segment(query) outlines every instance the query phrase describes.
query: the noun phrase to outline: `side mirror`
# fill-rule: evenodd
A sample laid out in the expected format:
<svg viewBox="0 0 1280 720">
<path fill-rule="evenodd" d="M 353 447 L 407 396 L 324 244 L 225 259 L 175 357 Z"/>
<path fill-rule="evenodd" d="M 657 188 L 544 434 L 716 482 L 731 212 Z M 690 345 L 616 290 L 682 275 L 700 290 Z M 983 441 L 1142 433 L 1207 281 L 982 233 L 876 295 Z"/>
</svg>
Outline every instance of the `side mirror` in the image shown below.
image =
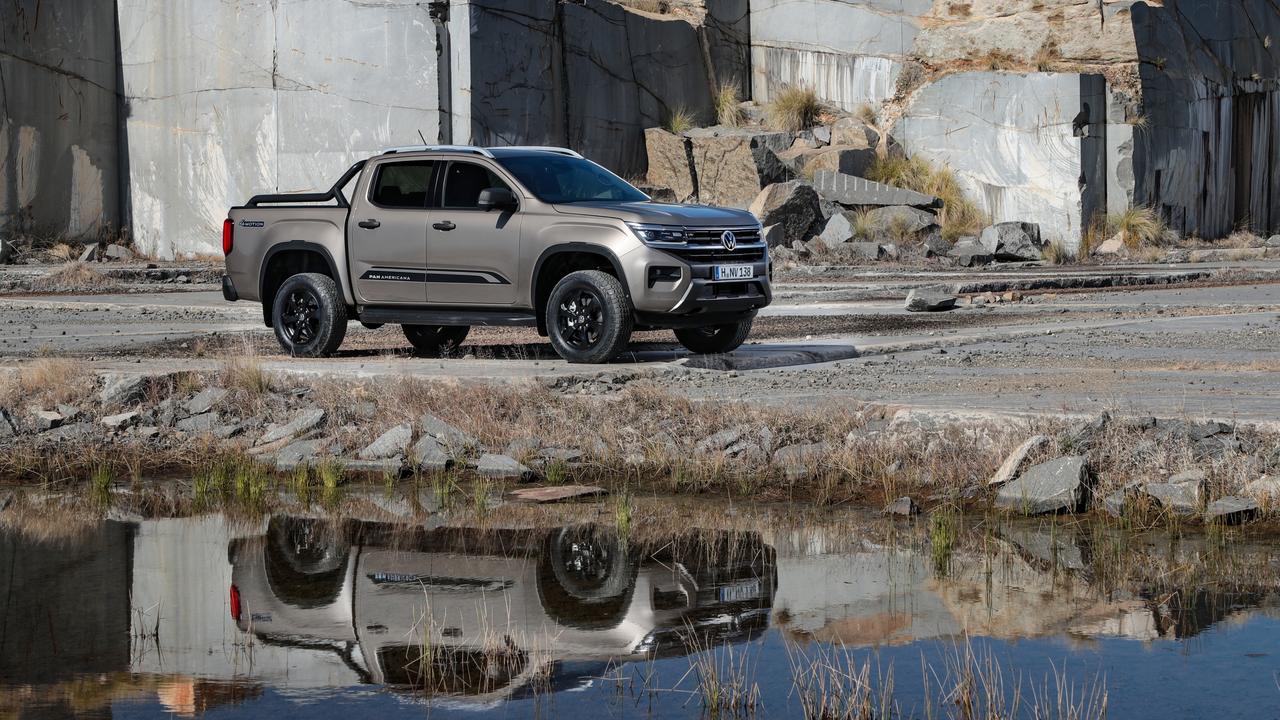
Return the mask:
<svg viewBox="0 0 1280 720">
<path fill-rule="evenodd" d="M 514 194 L 510 189 L 493 187 L 482 190 L 478 197 L 477 204 L 480 209 L 487 210 L 497 209 L 504 210 L 515 210 L 518 204 Z"/>
</svg>

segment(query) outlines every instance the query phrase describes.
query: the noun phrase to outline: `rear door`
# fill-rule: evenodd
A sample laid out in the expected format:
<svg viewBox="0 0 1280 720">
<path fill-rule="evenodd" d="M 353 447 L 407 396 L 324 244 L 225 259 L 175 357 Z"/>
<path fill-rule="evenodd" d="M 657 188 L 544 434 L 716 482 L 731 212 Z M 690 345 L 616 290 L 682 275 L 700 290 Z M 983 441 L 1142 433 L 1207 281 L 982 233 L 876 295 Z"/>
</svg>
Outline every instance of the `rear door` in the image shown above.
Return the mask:
<svg viewBox="0 0 1280 720">
<path fill-rule="evenodd" d="M 436 173 L 443 163 L 430 159 L 418 158 L 386 161 L 374 165 L 365 192 L 354 201 L 348 222 L 348 254 L 350 258 L 352 280 L 358 302 L 366 304 L 407 304 L 420 305 L 426 302 L 427 237 L 431 218 L 431 191 Z"/>
<path fill-rule="evenodd" d="M 457 160 L 449 162 L 444 175 L 440 206 L 433 211 L 427 246 L 427 298 L 432 305 L 509 305 L 515 303 L 517 293 L 515 280 L 520 270 L 520 212 L 508 210 L 482 210 L 476 205 L 481 191 L 488 188 L 514 189 L 509 183 L 485 165 L 478 162 Z"/>
</svg>

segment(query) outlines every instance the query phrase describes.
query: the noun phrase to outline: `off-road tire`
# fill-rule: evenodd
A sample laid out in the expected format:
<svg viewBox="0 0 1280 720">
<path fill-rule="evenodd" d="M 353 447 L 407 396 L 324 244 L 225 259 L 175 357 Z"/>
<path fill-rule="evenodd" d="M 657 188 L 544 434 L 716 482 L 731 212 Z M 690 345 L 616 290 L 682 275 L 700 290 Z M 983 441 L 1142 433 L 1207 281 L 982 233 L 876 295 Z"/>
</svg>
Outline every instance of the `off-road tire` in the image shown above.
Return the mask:
<svg viewBox="0 0 1280 720">
<path fill-rule="evenodd" d="M 347 308 L 333 279 L 320 273 L 300 273 L 287 278 L 277 292 L 272 304 L 272 323 L 277 339 L 287 354 L 293 357 L 315 358 L 331 356 L 341 344 L 346 334 L 348 319 Z"/>
<path fill-rule="evenodd" d="M 624 350 L 630 339 L 634 321 L 632 304 L 619 280 L 606 272 L 595 270 L 583 270 L 570 273 L 561 279 L 551 291 L 546 309 L 546 323 L 550 342 L 557 353 L 570 363 L 607 363 Z"/>
<path fill-rule="evenodd" d="M 697 354 L 714 354 L 731 352 L 743 344 L 750 333 L 753 323 L 753 317 L 734 323 L 694 328 L 681 328 L 673 330 L 677 340 L 688 350 Z"/>
<path fill-rule="evenodd" d="M 413 346 L 417 355 L 425 357 L 439 357 L 450 353 L 458 348 L 465 340 L 469 332 L 469 326 L 454 326 L 412 325 L 406 324 L 401 326 L 406 337 Z"/>
</svg>

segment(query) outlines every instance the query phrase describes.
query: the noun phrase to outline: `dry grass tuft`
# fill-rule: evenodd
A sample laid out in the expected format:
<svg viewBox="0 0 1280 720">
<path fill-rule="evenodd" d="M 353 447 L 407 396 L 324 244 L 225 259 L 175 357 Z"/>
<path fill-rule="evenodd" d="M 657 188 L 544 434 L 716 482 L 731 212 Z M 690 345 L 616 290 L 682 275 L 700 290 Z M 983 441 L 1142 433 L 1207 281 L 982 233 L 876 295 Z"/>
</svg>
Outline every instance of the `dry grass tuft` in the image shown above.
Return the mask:
<svg viewBox="0 0 1280 720">
<path fill-rule="evenodd" d="M 696 121 L 692 112 L 681 106 L 677 106 L 670 109 L 663 127 L 669 132 L 676 134 L 681 134 L 695 127 Z"/>
<path fill-rule="evenodd" d="M 71 288 L 94 288 L 111 287 L 119 284 L 113 279 L 102 275 L 95 271 L 86 263 L 77 260 L 66 264 L 31 283 L 32 289 L 38 291 L 54 291 Z"/>
<path fill-rule="evenodd" d="M 894 155 L 885 155 L 877 158 L 868 170 L 867 177 L 874 181 L 935 196 L 943 200 L 944 206 L 937 215 L 944 239 L 951 241 L 963 236 L 978 234 L 990 219 L 972 202 L 967 198 L 953 171 L 944 167 L 936 167 L 918 157 L 910 158 Z"/>
<path fill-rule="evenodd" d="M 1106 234 L 1113 236 L 1118 233 L 1122 234 L 1126 246 L 1132 250 L 1158 244 L 1162 241 L 1166 228 L 1164 221 L 1154 209 L 1146 207 L 1132 207 L 1117 215 L 1107 217 Z"/>
<path fill-rule="evenodd" d="M 735 81 L 721 82 L 715 97 L 714 103 L 718 124 L 730 127 L 738 127 L 745 123 L 746 115 L 740 104 L 739 86 Z"/>
<path fill-rule="evenodd" d="M 802 86 L 783 86 L 767 106 L 767 116 L 771 125 L 780 130 L 796 132 L 812 127 L 815 123 L 822 108 L 815 91 L 810 88 Z"/>
<path fill-rule="evenodd" d="M 41 358 L 21 367 L 14 378 L 0 387 L 0 405 L 10 406 L 21 401 L 33 404 L 50 406 L 62 403 L 71 403 L 83 399 L 93 391 L 96 381 L 96 376 L 83 361 L 55 358 Z"/>
<path fill-rule="evenodd" d="M 865 124 L 873 127 L 877 125 L 879 120 L 877 109 L 870 104 L 863 103 L 858 107 L 855 114 L 858 119 Z"/>
<path fill-rule="evenodd" d="M 914 61 L 907 61 L 903 66 L 895 82 L 895 97 L 904 98 L 924 83 L 927 78 L 927 72 L 923 65 Z"/>
<path fill-rule="evenodd" d="M 1078 259 L 1075 252 L 1065 247 L 1062 243 L 1055 241 L 1044 248 L 1043 253 L 1045 260 L 1053 265 L 1061 265 L 1073 263 Z"/>
</svg>

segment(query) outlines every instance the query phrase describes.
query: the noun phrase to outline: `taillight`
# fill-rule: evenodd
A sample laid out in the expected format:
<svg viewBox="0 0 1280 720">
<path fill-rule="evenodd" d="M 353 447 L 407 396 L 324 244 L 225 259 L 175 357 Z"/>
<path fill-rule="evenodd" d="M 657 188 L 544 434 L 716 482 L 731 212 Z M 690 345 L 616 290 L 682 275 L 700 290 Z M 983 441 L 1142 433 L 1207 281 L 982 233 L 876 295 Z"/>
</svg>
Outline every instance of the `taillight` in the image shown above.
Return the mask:
<svg viewBox="0 0 1280 720">
<path fill-rule="evenodd" d="M 232 252 L 233 246 L 233 233 L 234 223 L 230 218 L 224 220 L 222 236 L 222 244 L 224 255 L 228 255 Z"/>
<path fill-rule="evenodd" d="M 241 615 L 241 603 L 240 594 L 237 585 L 230 585 L 230 611 L 233 621 L 239 622 Z"/>
</svg>

